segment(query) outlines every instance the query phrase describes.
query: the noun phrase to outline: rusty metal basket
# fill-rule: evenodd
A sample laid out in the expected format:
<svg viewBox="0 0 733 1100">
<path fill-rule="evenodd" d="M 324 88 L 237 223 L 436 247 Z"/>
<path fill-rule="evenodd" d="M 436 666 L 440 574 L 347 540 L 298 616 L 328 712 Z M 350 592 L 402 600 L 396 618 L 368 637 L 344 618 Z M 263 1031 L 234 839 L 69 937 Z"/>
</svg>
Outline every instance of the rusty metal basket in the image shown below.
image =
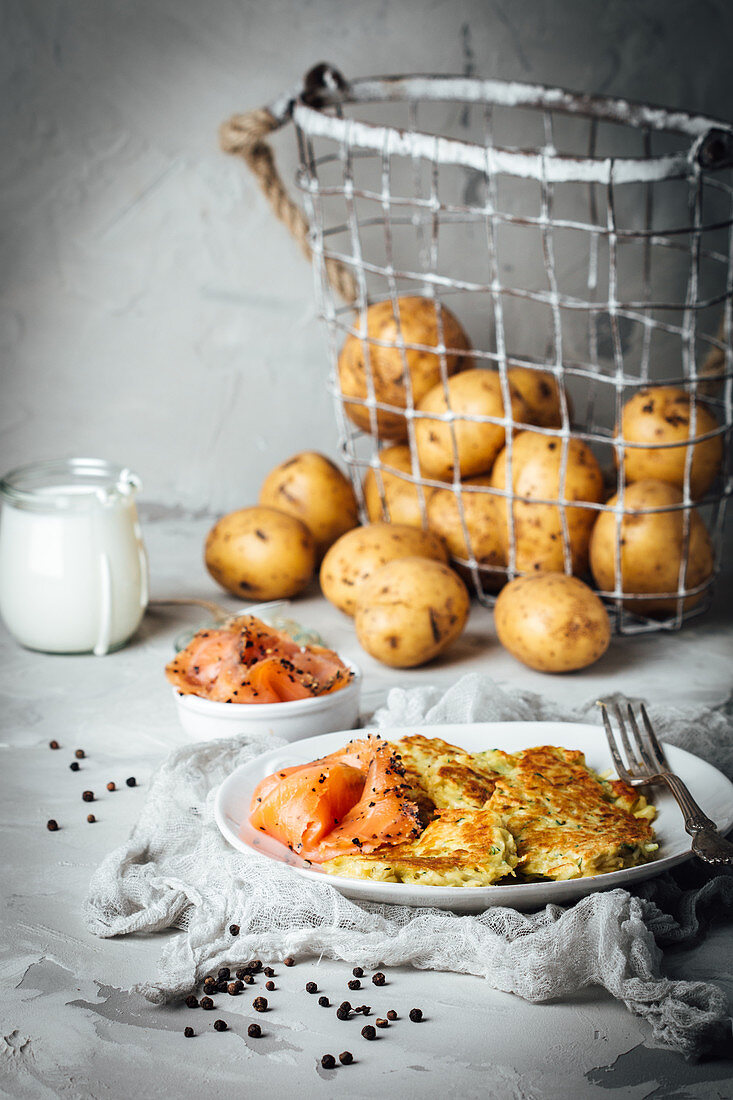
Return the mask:
<svg viewBox="0 0 733 1100">
<path fill-rule="evenodd" d="M 709 606 L 721 556 L 725 507 L 733 488 L 729 446 L 733 413 L 733 126 L 698 116 L 537 86 L 460 77 L 421 76 L 360 79 L 349 83 L 332 67 L 322 64 L 309 73 L 302 86 L 267 109 L 235 117 L 221 129 L 224 149 L 244 156 L 276 211 L 314 260 L 319 311 L 328 332 L 331 366 L 329 386 L 335 401 L 342 452 L 366 517 L 362 477 L 371 470 L 388 520 L 383 463 L 379 413 L 404 417 L 410 452 L 409 469 L 388 472 L 416 489 L 422 522 L 427 523 L 426 500 L 434 488 L 453 489 L 466 552 L 455 560 L 483 603 L 491 604 L 501 581 L 517 574 L 516 502 L 552 505 L 560 516 L 565 572 L 573 570 L 566 511 L 578 502 L 565 496 L 568 443 L 575 438 L 591 446 L 606 476 L 606 493 L 586 508 L 615 514 L 615 584 L 601 591 L 620 633 L 676 628 Z M 426 350 L 440 356 L 440 382 L 446 393 L 449 373 L 439 305 L 457 316 L 471 337 L 463 365 L 498 370 L 506 412 L 498 417 L 455 415 L 448 400 L 446 413 L 456 455 L 455 420 L 497 423 L 505 429 L 509 470 L 515 430 L 529 430 L 558 439 L 562 453 L 557 497 L 520 496 L 511 489 L 476 484 L 470 491 L 507 498 L 508 544 L 504 562 L 482 560 L 472 550 L 457 462 L 450 485 L 421 474 L 415 442 L 415 425 L 427 415 L 414 402 L 405 352 L 422 349 L 403 335 L 397 300 L 405 296 L 429 297 L 436 305 L 438 340 Z M 626 400 L 652 384 L 682 388 L 689 397 L 689 431 L 680 501 L 640 511 L 680 513 L 682 547 L 676 587 L 653 593 L 624 592 L 621 557 L 626 455 L 641 445 L 616 431 Z M 370 350 L 380 343 L 367 333 L 366 309 L 381 300 L 390 300 L 397 327 L 396 345 L 403 359 L 404 407 L 380 400 L 370 368 Z M 507 373 L 515 367 L 552 374 L 560 394 L 561 422 L 550 428 L 512 422 Z M 291 119 L 295 125 L 300 156 L 299 184 L 308 219 L 283 189 L 265 135 Z M 689 490 L 694 445 L 720 436 L 725 454 L 715 481 L 699 500 Z M 362 342 L 367 383 L 362 397 L 344 396 L 339 381 L 339 353 L 349 334 Z M 688 584 L 689 545 L 696 512 L 705 520 L 715 563 L 701 582 Z M 714 412 L 715 426 L 702 431 L 697 425 L 702 406 Z M 640 614 L 651 599 L 667 601 L 662 616 Z M 371 430 L 361 430 L 349 416 L 359 404 Z"/>
</svg>

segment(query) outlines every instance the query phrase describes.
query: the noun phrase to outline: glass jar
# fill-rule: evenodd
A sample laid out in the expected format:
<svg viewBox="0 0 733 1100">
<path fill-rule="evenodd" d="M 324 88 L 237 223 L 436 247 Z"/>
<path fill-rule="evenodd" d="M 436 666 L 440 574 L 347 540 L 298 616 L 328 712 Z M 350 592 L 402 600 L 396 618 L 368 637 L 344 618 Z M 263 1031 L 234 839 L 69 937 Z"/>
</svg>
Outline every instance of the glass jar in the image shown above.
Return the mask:
<svg viewBox="0 0 733 1100">
<path fill-rule="evenodd" d="M 148 601 L 147 561 L 134 500 L 141 481 L 129 470 L 95 458 L 38 462 L 13 470 L 0 481 L 0 497 L 3 505 L 0 520 L 0 612 L 10 632 L 25 647 L 51 653 L 92 652 L 100 656 L 124 644 L 137 629 Z"/>
</svg>

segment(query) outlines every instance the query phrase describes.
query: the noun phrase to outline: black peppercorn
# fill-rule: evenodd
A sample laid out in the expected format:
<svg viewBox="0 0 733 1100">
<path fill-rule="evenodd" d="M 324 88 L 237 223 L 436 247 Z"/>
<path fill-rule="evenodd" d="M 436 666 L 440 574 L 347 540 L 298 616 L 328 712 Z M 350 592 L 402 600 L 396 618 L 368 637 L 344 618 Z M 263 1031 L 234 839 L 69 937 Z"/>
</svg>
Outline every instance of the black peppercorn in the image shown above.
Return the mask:
<svg viewBox="0 0 733 1100">
<path fill-rule="evenodd" d="M 355 977 L 360 978 L 364 976 L 364 969 L 358 966 L 353 968 L 352 973 Z"/>
<path fill-rule="evenodd" d="M 219 1032 L 227 1031 L 227 1025 L 225 1021 L 221 1019 L 217 1019 L 214 1023 L 214 1029 Z"/>
<path fill-rule="evenodd" d="M 372 981 L 375 986 L 384 986 L 386 983 L 386 978 L 383 972 L 376 972 L 372 977 Z"/>
<path fill-rule="evenodd" d="M 369 1015 L 371 1011 L 371 1007 L 367 1005 L 363 1005 L 362 1007 L 361 1005 L 361 1011 L 362 1015 L 367 1016 Z"/>
<path fill-rule="evenodd" d="M 247 969 L 253 972 L 259 972 L 262 968 L 262 964 L 261 960 L 257 959 L 252 959 L 247 965 Z"/>
<path fill-rule="evenodd" d="M 366 1039 L 370 1041 L 376 1039 L 376 1028 L 372 1025 L 365 1025 L 361 1031 L 362 1036 Z"/>
<path fill-rule="evenodd" d="M 252 1023 L 248 1026 L 248 1030 L 247 1032 L 249 1037 L 257 1038 L 261 1037 L 262 1033 L 261 1026 L 257 1023 Z"/>
<path fill-rule="evenodd" d="M 90 790 L 85 790 L 82 794 L 82 799 L 86 802 L 90 802 L 94 801 L 94 793 Z"/>
<path fill-rule="evenodd" d="M 328 996 L 321 996 L 318 1000 L 318 1004 L 322 1007 L 330 1007 L 330 1002 Z"/>
<path fill-rule="evenodd" d="M 275 984 L 272 980 L 268 980 L 265 984 L 265 988 L 269 991 L 271 991 L 275 990 Z"/>
<path fill-rule="evenodd" d="M 347 1012 L 347 1013 L 352 1011 L 351 1003 L 347 1001 L 343 1001 L 338 1008 Z"/>
<path fill-rule="evenodd" d="M 59 829 L 59 825 L 55 819 L 49 819 L 47 822 L 47 827 L 48 831 L 56 831 Z"/>
<path fill-rule="evenodd" d="M 263 972 L 265 976 L 271 978 L 275 976 L 275 972 L 273 968 L 269 967 L 265 967 Z"/>
<path fill-rule="evenodd" d="M 82 749 L 79 749 L 75 750 L 75 757 L 78 759 L 84 759 L 85 757 L 85 751 Z"/>
<path fill-rule="evenodd" d="M 251 973 L 245 972 L 243 978 L 241 979 L 245 984 L 250 985 L 254 984 L 254 978 Z"/>
<path fill-rule="evenodd" d="M 350 1010 L 345 1009 L 341 1007 L 336 1010 L 336 1017 L 340 1020 L 348 1020 L 350 1015 Z"/>
<path fill-rule="evenodd" d="M 361 984 L 360 979 L 356 978 L 348 981 L 348 988 L 351 990 L 358 990 L 361 988 Z"/>
<path fill-rule="evenodd" d="M 347 1065 L 352 1064 L 353 1060 L 353 1054 L 349 1051 L 345 1051 L 339 1054 L 339 1060 L 343 1065 Z"/>
<path fill-rule="evenodd" d="M 317 984 L 312 981 L 308 981 L 305 986 L 305 990 L 310 994 L 315 994 L 318 990 Z"/>
<path fill-rule="evenodd" d="M 86 819 L 88 823 L 94 823 L 96 822 L 96 818 L 94 814 L 89 814 Z"/>
<path fill-rule="evenodd" d="M 109 792 L 113 792 L 116 790 L 116 786 L 115 782 L 111 781 L 107 783 L 106 788 Z"/>
<path fill-rule="evenodd" d="M 190 1008 L 196 1008 L 199 1004 L 198 1000 L 195 995 L 192 994 L 187 996 L 185 1000 L 185 1004 Z"/>
<path fill-rule="evenodd" d="M 229 926 L 229 931 L 232 936 L 238 936 L 240 932 L 240 927 L 234 923 Z"/>
<path fill-rule="evenodd" d="M 242 968 L 237 969 L 235 973 L 236 974 L 236 978 L 241 980 L 244 979 L 248 972 L 247 972 L 246 968 Z"/>
<path fill-rule="evenodd" d="M 238 981 L 234 981 L 227 985 L 227 991 L 229 995 L 234 996 L 238 994 L 244 987 L 243 983 Z"/>
<path fill-rule="evenodd" d="M 61 747 L 60 746 L 57 740 L 51 740 L 49 743 L 49 748 L 53 750 L 57 750 Z"/>
<path fill-rule="evenodd" d="M 295 965 L 295 960 L 292 956 L 288 956 L 283 960 L 284 966 L 291 967 Z"/>
<path fill-rule="evenodd" d="M 212 1010 L 214 1007 L 214 1003 L 212 999 L 208 996 L 201 997 L 200 1006 L 203 1010 Z"/>
<path fill-rule="evenodd" d="M 184 1030 L 184 1036 L 188 1038 L 194 1037 L 195 1033 L 193 1027 L 187 1026 Z"/>
<path fill-rule="evenodd" d="M 259 996 L 254 999 L 253 1003 L 253 1007 L 256 1011 L 261 1012 L 265 1012 L 268 1007 L 268 1003 L 267 999 L 261 996 Z"/>
<path fill-rule="evenodd" d="M 336 1064 L 336 1058 L 331 1054 L 324 1054 L 321 1059 L 321 1064 L 323 1068 L 330 1069 L 334 1068 Z"/>
<path fill-rule="evenodd" d="M 423 1018 L 423 1014 L 421 1009 L 417 1008 L 412 1008 L 409 1013 L 409 1019 L 413 1022 L 420 1022 Z"/>
<path fill-rule="evenodd" d="M 76 772 L 80 770 L 80 766 L 78 762 L 76 761 L 72 761 L 69 766 L 71 771 Z"/>
<path fill-rule="evenodd" d="M 389 1024 L 388 1020 L 384 1018 L 377 1018 L 375 1021 L 376 1026 L 380 1028 L 388 1028 Z"/>
<path fill-rule="evenodd" d="M 130 777 L 126 779 L 126 785 L 131 788 L 136 786 L 136 781 L 135 777 Z"/>
<path fill-rule="evenodd" d="M 218 972 L 217 977 L 219 981 L 229 979 L 231 971 L 229 967 L 221 967 Z"/>
<path fill-rule="evenodd" d="M 386 1015 L 388 1020 L 393 1021 L 398 1019 L 398 1015 L 396 1011 L 392 1009 L 389 1009 Z"/>
</svg>

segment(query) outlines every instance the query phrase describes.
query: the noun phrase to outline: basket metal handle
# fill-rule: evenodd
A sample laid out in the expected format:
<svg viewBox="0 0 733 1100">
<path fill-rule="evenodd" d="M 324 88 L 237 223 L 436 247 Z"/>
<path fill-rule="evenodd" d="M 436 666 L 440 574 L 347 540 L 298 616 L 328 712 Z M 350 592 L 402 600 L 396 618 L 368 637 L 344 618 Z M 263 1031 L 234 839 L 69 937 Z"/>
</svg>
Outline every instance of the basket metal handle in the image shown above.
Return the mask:
<svg viewBox="0 0 733 1100">
<path fill-rule="evenodd" d="M 315 107 L 333 99 L 334 92 L 345 92 L 348 86 L 340 73 L 324 62 L 312 67 L 298 87 L 269 106 L 234 115 L 220 126 L 219 135 L 221 148 L 226 153 L 241 157 L 254 176 L 276 217 L 286 226 L 308 260 L 313 259 L 309 241 L 310 227 L 304 212 L 289 196 L 278 170 L 272 148 L 265 138 L 291 120 L 294 103 L 299 100 Z M 357 299 L 357 286 L 353 275 L 346 265 L 334 258 L 324 257 L 325 270 L 332 288 L 349 304 Z"/>
</svg>

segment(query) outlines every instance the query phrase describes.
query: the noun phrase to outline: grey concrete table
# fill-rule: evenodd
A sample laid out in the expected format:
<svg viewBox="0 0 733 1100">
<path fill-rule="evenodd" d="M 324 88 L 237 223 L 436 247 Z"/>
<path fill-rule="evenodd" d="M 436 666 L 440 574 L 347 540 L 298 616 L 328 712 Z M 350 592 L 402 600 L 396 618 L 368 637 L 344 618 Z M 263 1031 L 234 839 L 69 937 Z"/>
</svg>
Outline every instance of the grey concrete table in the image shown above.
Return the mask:
<svg viewBox="0 0 733 1100">
<path fill-rule="evenodd" d="M 177 608 L 150 612 L 133 643 L 109 658 L 49 656 L 22 650 L 3 632 L 0 643 L 4 703 L 1 761 L 2 995 L 0 1002 L 0 1088 L 10 1097 L 197 1097 L 221 1092 L 246 1096 L 442 1096 L 514 1098 L 663 1097 L 723 1098 L 733 1096 L 733 1058 L 688 1065 L 680 1056 L 651 1048 L 647 1028 L 599 990 L 585 990 L 568 1002 L 536 1006 L 495 991 L 477 977 L 396 969 L 382 992 L 370 986 L 362 999 L 383 1010 L 394 1006 L 402 1019 L 372 1044 L 360 1039 L 357 1023 L 341 1024 L 302 989 L 311 978 L 337 1003 L 345 994 L 349 968 L 323 959 L 277 969 L 278 1009 L 267 1016 L 267 1040 L 248 1040 L 239 1000 L 226 1010 L 231 1031 L 219 1035 L 200 1011 L 150 1005 L 131 988 L 152 976 L 165 935 L 99 941 L 84 929 L 79 910 L 92 869 L 128 834 L 141 807 L 150 773 L 170 749 L 185 742 L 162 671 L 178 629 L 200 622 L 200 612 Z M 391 685 L 451 684 L 465 671 L 481 669 L 505 684 L 527 687 L 572 704 L 617 689 L 661 702 L 720 702 L 731 690 L 731 632 L 723 608 L 732 606 L 730 581 L 721 587 L 718 609 L 677 635 L 615 640 L 605 660 L 585 673 L 556 678 L 535 674 L 515 663 L 496 643 L 490 613 L 477 606 L 463 638 L 447 659 L 427 669 L 403 673 L 379 667 L 359 650 L 350 624 L 314 592 L 296 604 L 297 618 L 317 628 L 339 650 L 365 669 L 365 713 L 381 702 Z M 208 521 L 159 513 L 145 522 L 154 596 L 198 596 L 226 600 L 204 573 L 200 552 Z M 666 967 L 672 975 L 717 981 L 733 999 L 733 928 L 720 926 L 693 952 L 669 954 Z M 359 1057 L 356 1065 L 322 1070 L 319 1056 L 347 1048 Z M 411 1006 L 423 1007 L 427 1021 L 416 1026 L 404 1018 Z M 68 770 L 77 747 L 87 752 L 77 774 Z M 87 787 L 98 796 L 93 806 L 80 800 Z M 201 1032 L 191 1041 L 182 1036 L 186 1024 Z M 50 834 L 44 824 L 53 816 L 62 828 Z M 52 737 L 62 744 L 58 752 L 47 748 Z M 134 774 L 139 785 L 129 789 L 124 781 Z M 98 822 L 85 822 L 92 809 Z"/>
</svg>

